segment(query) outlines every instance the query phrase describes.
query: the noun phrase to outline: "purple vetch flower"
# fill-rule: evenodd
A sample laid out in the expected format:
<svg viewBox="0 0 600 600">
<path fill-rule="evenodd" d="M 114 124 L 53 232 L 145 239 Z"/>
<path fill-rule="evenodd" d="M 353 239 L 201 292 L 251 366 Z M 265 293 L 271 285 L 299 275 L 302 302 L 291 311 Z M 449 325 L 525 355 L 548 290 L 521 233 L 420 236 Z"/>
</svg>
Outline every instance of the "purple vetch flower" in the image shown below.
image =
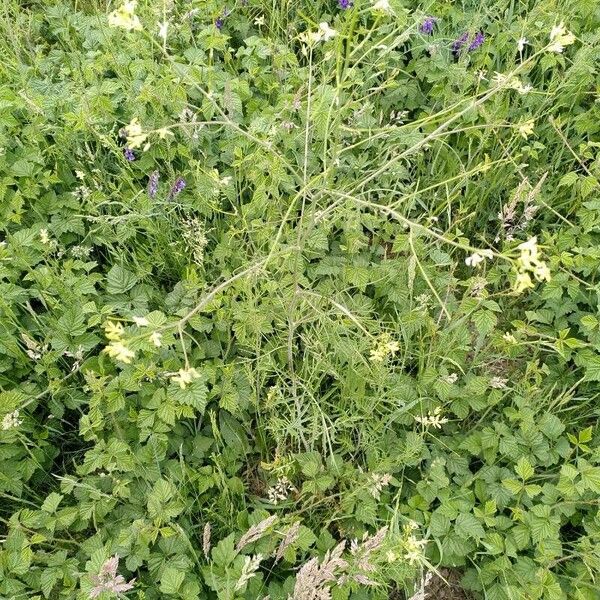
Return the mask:
<svg viewBox="0 0 600 600">
<path fill-rule="evenodd" d="M 455 56 L 459 53 L 462 48 L 467 42 L 469 38 L 469 36 L 468 32 L 465 32 L 457 39 L 453 42 L 452 47 L 452 51 Z"/>
<path fill-rule="evenodd" d="M 229 16 L 230 12 L 229 10 L 225 8 L 220 16 L 215 20 L 215 24 L 216 28 L 220 30 L 223 28 L 224 24 L 225 18 Z"/>
<path fill-rule="evenodd" d="M 119 559 L 117 554 L 104 562 L 98 575 L 91 575 L 90 579 L 94 586 L 90 592 L 89 598 L 94 599 L 98 597 L 105 591 L 118 595 L 132 589 L 134 586 L 135 578 L 128 582 L 126 582 L 123 576 L 117 574 Z"/>
<path fill-rule="evenodd" d="M 458 39 L 453 42 L 452 47 L 452 52 L 456 58 L 461 50 L 469 41 L 469 36 L 468 32 L 464 32 Z M 479 30 L 471 40 L 469 44 L 467 49 L 469 52 L 477 49 L 484 43 L 485 39 L 485 35 Z"/>
<path fill-rule="evenodd" d="M 133 150 L 127 147 L 123 149 L 123 153 L 126 160 L 131 162 L 135 160 L 136 156 Z"/>
<path fill-rule="evenodd" d="M 437 20 L 435 17 L 426 17 L 422 23 L 420 27 L 420 32 L 424 34 L 428 35 L 432 34 Z"/>
<path fill-rule="evenodd" d="M 352 0 L 338 0 L 339 7 L 342 9 L 347 9 L 351 7 L 353 3 Z"/>
<path fill-rule="evenodd" d="M 181 177 L 177 177 L 169 193 L 169 199 L 172 199 L 180 193 L 186 186 L 186 181 Z"/>
<path fill-rule="evenodd" d="M 477 33 L 471 42 L 468 48 L 469 51 L 473 51 L 480 47 L 484 42 L 485 41 L 485 37 L 483 33 L 484 32 L 478 31 Z"/>
<path fill-rule="evenodd" d="M 149 177 L 148 186 L 147 190 L 149 198 L 154 198 L 156 195 L 158 190 L 159 174 L 158 170 L 154 170 Z"/>
</svg>

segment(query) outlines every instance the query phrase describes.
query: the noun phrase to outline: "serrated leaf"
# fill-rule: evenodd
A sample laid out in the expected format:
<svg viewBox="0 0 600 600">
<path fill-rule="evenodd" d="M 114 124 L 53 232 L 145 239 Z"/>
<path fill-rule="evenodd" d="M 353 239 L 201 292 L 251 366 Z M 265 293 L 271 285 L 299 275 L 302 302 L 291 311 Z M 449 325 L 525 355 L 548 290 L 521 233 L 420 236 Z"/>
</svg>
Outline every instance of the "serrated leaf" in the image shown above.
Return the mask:
<svg viewBox="0 0 600 600">
<path fill-rule="evenodd" d="M 57 509 L 64 496 L 57 493 L 53 492 L 46 498 L 41 507 L 41 510 L 50 514 L 54 513 Z"/>
<path fill-rule="evenodd" d="M 514 469 L 517 475 L 524 481 L 526 481 L 531 478 L 534 474 L 534 470 L 528 459 L 525 457 L 521 457 L 518 461 Z"/>
<path fill-rule="evenodd" d="M 121 294 L 126 292 L 136 285 L 137 279 L 134 274 L 120 266 L 116 265 L 110 269 L 107 275 L 106 291 L 110 294 Z"/>
<path fill-rule="evenodd" d="M 176 595 L 185 578 L 185 572 L 179 570 L 173 567 L 168 566 L 164 570 L 160 579 L 160 590 L 162 593 Z"/>
<path fill-rule="evenodd" d="M 465 537 L 469 537 L 478 540 L 482 539 L 485 535 L 485 531 L 482 525 L 475 516 L 469 513 L 460 513 L 457 518 L 455 524 L 455 529 L 458 534 Z"/>
</svg>

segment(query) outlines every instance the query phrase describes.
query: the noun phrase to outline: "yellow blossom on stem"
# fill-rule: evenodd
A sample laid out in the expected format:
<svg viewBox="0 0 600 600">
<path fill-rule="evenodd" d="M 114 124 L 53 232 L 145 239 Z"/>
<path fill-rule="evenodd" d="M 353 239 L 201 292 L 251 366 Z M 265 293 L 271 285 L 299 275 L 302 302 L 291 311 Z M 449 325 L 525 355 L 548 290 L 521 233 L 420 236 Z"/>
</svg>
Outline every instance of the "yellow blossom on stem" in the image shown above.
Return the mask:
<svg viewBox="0 0 600 600">
<path fill-rule="evenodd" d="M 120 341 L 124 332 L 124 326 L 119 322 L 107 321 L 104 327 L 105 332 L 105 336 L 110 340 L 116 341 Z"/>
<path fill-rule="evenodd" d="M 186 369 L 180 369 L 178 373 L 171 376 L 171 382 L 178 384 L 181 389 L 185 389 L 193 380 L 198 378 L 201 376 L 195 368 L 190 368 Z"/>
<path fill-rule="evenodd" d="M 137 4 L 137 0 L 126 0 L 121 6 L 108 15 L 108 22 L 109 26 L 122 28 L 128 31 L 137 30 L 143 30 L 140 20 L 135 13 L 135 9 Z"/>
<path fill-rule="evenodd" d="M 123 342 L 118 341 L 114 341 L 104 348 L 104 352 L 106 352 L 110 357 L 122 362 L 126 364 L 130 364 L 132 360 L 135 356 L 135 353 L 126 346 Z"/>
</svg>

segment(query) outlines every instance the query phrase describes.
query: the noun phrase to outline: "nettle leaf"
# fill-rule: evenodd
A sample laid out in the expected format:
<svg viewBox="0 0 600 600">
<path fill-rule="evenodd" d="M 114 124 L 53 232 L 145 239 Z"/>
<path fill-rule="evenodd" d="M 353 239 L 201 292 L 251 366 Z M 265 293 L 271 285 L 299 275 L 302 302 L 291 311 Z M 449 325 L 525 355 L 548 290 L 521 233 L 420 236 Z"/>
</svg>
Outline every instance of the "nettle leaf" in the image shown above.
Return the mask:
<svg viewBox="0 0 600 600">
<path fill-rule="evenodd" d="M 174 595 L 177 594 L 185 578 L 185 572 L 184 572 L 172 567 L 166 567 L 163 571 L 160 581 L 160 591 L 166 594 L 170 594 Z"/>
<path fill-rule="evenodd" d="M 600 467 L 595 467 L 591 465 L 584 459 L 580 459 L 578 462 L 578 468 L 581 475 L 581 481 L 585 487 L 587 489 L 597 494 L 600 494 Z"/>
<path fill-rule="evenodd" d="M 235 533 L 233 533 L 220 541 L 211 551 L 211 557 L 216 567 L 224 568 L 230 565 L 234 560 L 237 555 L 234 546 Z"/>
<path fill-rule="evenodd" d="M 51 514 L 57 511 L 57 509 L 64 496 L 60 494 L 53 492 L 46 498 L 41 507 L 41 510 Z"/>
<path fill-rule="evenodd" d="M 201 378 L 194 380 L 182 389 L 179 385 L 171 384 L 167 389 L 167 398 L 173 400 L 178 404 L 190 406 L 201 412 L 205 410 L 207 402 L 208 389 L 204 380 Z"/>
<path fill-rule="evenodd" d="M 131 272 L 120 266 L 115 265 L 110 270 L 107 275 L 106 291 L 110 294 L 123 294 L 135 286 L 138 280 L 136 276 Z"/>
<path fill-rule="evenodd" d="M 515 470 L 516 474 L 520 476 L 523 481 L 527 480 L 534 476 L 534 470 L 528 459 L 526 457 L 522 457 L 518 460 Z"/>
<path fill-rule="evenodd" d="M 489 333 L 496 327 L 498 319 L 496 315 L 490 310 L 481 310 L 476 312 L 472 315 L 472 319 L 478 331 L 481 335 L 485 335 Z"/>
<path fill-rule="evenodd" d="M 465 537 L 469 537 L 478 540 L 482 539 L 485 535 L 485 531 L 482 525 L 473 514 L 467 513 L 460 513 L 457 518 L 455 524 L 455 529 L 458 534 Z"/>
</svg>

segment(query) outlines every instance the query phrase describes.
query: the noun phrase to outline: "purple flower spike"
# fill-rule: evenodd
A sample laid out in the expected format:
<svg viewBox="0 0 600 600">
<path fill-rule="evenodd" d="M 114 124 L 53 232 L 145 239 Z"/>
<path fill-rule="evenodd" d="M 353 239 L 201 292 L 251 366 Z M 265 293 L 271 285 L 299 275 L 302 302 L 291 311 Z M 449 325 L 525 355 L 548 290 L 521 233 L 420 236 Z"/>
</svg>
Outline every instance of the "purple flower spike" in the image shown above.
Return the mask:
<svg viewBox="0 0 600 600">
<path fill-rule="evenodd" d="M 420 32 L 427 35 L 432 35 L 437 19 L 433 17 L 426 17 L 422 23 L 420 27 Z"/>
<path fill-rule="evenodd" d="M 124 148 L 123 151 L 124 157 L 125 157 L 127 161 L 134 161 L 136 158 L 135 154 L 133 150 L 129 148 Z"/>
<path fill-rule="evenodd" d="M 480 30 L 475 36 L 471 42 L 468 48 L 469 51 L 473 51 L 480 47 L 484 42 L 486 37 L 484 35 Z"/>
<path fill-rule="evenodd" d="M 215 22 L 215 25 L 218 30 L 220 30 L 223 28 L 224 22 L 222 18 L 220 17 L 218 17 Z"/>
<path fill-rule="evenodd" d="M 148 196 L 153 199 L 156 195 L 158 190 L 159 174 L 157 170 L 150 174 L 149 178 L 147 192 L 148 190 Z"/>
<path fill-rule="evenodd" d="M 352 0 L 338 0 L 339 7 L 344 10 L 349 8 L 351 7 L 353 3 Z"/>
<path fill-rule="evenodd" d="M 468 39 L 468 32 L 464 32 L 458 39 L 453 42 L 452 47 L 452 51 L 455 56 L 458 55 L 463 46 L 467 43 Z"/>
<path fill-rule="evenodd" d="M 186 183 L 184 179 L 182 177 L 178 177 L 175 181 L 169 193 L 169 199 L 173 199 L 176 196 L 186 187 Z"/>
</svg>

